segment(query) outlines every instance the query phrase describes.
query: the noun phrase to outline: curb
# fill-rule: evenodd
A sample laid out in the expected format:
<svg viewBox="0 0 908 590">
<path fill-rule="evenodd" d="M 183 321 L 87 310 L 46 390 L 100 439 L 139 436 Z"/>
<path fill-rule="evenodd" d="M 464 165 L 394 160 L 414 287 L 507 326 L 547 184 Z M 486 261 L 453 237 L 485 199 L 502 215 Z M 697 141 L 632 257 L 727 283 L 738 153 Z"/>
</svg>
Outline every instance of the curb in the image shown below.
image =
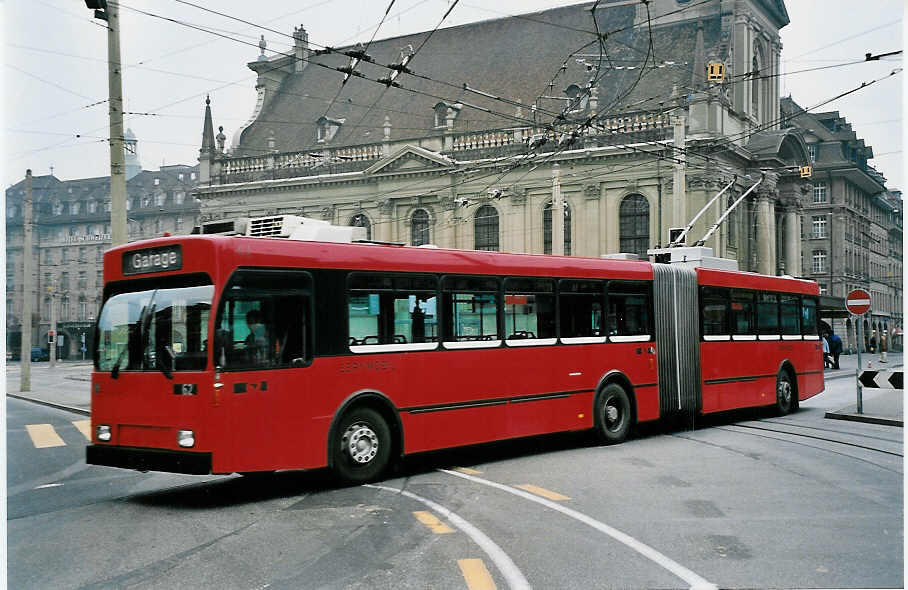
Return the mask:
<svg viewBox="0 0 908 590">
<path fill-rule="evenodd" d="M 846 414 L 834 412 L 825 412 L 825 418 L 847 421 L 859 422 L 900 427 L 904 427 L 903 421 L 899 420 L 859 414 Z"/>
<path fill-rule="evenodd" d="M 7 397 L 11 397 L 17 399 L 66 411 L 86 416 L 90 416 L 91 414 L 90 410 L 51 402 L 16 394 L 7 393 Z"/>
</svg>

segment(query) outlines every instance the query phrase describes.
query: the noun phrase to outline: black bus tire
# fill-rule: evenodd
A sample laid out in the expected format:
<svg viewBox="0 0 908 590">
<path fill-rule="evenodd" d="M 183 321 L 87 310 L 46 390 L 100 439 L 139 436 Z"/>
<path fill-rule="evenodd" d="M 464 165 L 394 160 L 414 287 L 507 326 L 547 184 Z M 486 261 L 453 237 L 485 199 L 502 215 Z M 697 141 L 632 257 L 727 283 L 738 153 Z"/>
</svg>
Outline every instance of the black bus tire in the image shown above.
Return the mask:
<svg viewBox="0 0 908 590">
<path fill-rule="evenodd" d="M 353 484 L 365 483 L 379 478 L 388 466 L 392 450 L 392 440 L 390 428 L 384 418 L 376 411 L 367 407 L 359 407 L 348 411 L 342 417 L 334 434 L 334 445 L 333 470 L 336 476 L 346 483 Z"/>
<path fill-rule="evenodd" d="M 791 378 L 788 372 L 784 369 L 779 372 L 777 378 L 775 411 L 777 415 L 782 416 L 789 414 L 794 406 L 795 402 L 794 398 L 795 394 L 795 389 L 792 384 Z"/>
<path fill-rule="evenodd" d="M 610 383 L 604 387 L 597 398 L 594 410 L 594 427 L 598 440 L 605 444 L 618 444 L 625 440 L 629 432 L 632 420 L 632 413 L 630 399 L 623 387 L 615 383 Z"/>
</svg>

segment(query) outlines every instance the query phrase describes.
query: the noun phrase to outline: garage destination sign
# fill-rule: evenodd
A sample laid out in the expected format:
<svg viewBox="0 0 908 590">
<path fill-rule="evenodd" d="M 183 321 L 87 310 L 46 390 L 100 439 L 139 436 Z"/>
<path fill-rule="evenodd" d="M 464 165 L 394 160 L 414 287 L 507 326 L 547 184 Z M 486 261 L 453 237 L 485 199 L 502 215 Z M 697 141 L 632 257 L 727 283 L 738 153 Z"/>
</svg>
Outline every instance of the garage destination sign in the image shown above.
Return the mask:
<svg viewBox="0 0 908 590">
<path fill-rule="evenodd" d="M 122 271 L 124 275 L 132 275 L 177 270 L 182 269 L 182 254 L 180 244 L 125 252 L 122 258 Z"/>
</svg>

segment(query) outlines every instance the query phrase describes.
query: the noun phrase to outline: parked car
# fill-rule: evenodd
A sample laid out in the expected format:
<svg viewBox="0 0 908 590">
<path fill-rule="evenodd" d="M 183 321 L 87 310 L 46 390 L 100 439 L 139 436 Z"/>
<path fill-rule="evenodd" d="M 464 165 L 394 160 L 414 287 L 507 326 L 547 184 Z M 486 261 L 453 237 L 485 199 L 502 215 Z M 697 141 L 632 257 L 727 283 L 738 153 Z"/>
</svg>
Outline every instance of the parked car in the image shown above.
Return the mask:
<svg viewBox="0 0 908 590">
<path fill-rule="evenodd" d="M 31 349 L 31 362 L 41 361 L 45 361 L 49 360 L 49 350 L 38 346 L 36 346 Z"/>
</svg>

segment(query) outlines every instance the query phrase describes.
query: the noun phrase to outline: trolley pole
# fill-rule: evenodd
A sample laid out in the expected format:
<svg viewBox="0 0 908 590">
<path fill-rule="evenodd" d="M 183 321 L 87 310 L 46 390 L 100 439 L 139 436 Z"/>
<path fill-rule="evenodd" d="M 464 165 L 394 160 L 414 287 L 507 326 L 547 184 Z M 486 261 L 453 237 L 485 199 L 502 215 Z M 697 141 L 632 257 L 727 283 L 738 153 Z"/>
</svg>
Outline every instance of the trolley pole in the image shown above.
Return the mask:
<svg viewBox="0 0 908 590">
<path fill-rule="evenodd" d="M 23 305 L 20 323 L 21 329 L 21 354 L 20 359 L 21 367 L 20 392 L 26 392 L 31 391 L 30 384 L 31 355 L 32 341 L 32 319 L 35 288 L 33 272 L 33 250 L 32 246 L 33 234 L 33 189 L 32 172 L 29 168 L 26 172 L 24 209 L 23 275 Z"/>
</svg>

